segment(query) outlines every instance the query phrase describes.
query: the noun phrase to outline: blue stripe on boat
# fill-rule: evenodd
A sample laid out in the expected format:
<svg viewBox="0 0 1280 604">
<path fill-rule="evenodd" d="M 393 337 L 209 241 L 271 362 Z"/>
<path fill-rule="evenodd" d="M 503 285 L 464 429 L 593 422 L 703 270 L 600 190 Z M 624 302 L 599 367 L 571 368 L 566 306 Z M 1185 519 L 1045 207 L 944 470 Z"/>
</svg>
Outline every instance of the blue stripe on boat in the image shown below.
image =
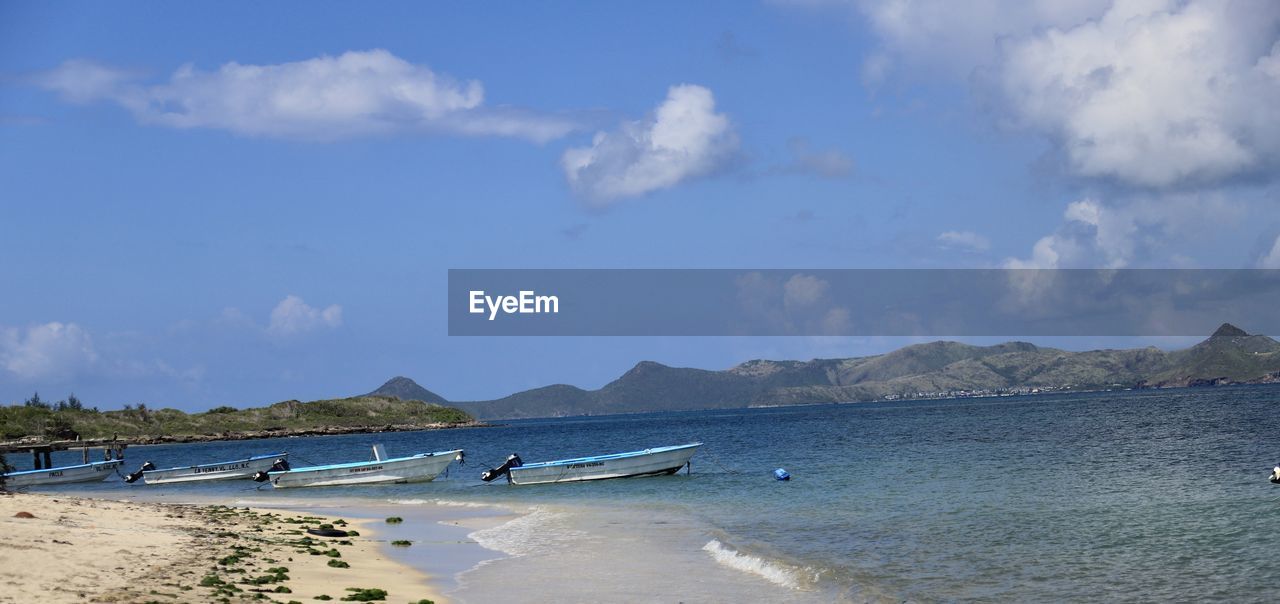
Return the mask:
<svg viewBox="0 0 1280 604">
<path fill-rule="evenodd" d="M 325 465 L 294 468 L 287 471 L 291 473 L 317 471 L 323 470 L 348 468 L 403 461 L 420 458 L 430 457 L 441 455 L 456 454 L 462 450 L 447 451 L 430 453 L 422 453 L 407 457 L 393 458 L 381 460 L 375 460 Z M 284 472 L 271 472 L 274 474 L 281 474 Z"/>
<path fill-rule="evenodd" d="M 66 466 L 46 468 L 11 472 L 2 475 L 9 477 L 58 471 L 76 469 L 99 466 L 111 464 L 121 464 L 122 460 L 114 460 L 112 461 L 93 462 L 86 464 L 81 464 L 70 466 Z"/>
<path fill-rule="evenodd" d="M 516 470 L 526 468 L 545 467 L 578 463 L 627 458 L 701 446 L 704 443 L 694 443 L 685 445 L 659 447 L 645 450 L 618 453 L 587 457 L 557 460 L 553 461 L 528 463 L 511 469 Z"/>
<path fill-rule="evenodd" d="M 246 462 L 258 461 L 273 458 L 284 457 L 288 455 L 287 453 L 279 453 L 268 455 L 259 455 L 240 459 L 221 462 L 214 462 L 184 466 L 180 466 L 165 468 L 161 468 L 154 470 L 148 470 L 151 472 L 158 472 L 189 469 L 193 468 L 209 466 L 218 466 Z"/>
</svg>

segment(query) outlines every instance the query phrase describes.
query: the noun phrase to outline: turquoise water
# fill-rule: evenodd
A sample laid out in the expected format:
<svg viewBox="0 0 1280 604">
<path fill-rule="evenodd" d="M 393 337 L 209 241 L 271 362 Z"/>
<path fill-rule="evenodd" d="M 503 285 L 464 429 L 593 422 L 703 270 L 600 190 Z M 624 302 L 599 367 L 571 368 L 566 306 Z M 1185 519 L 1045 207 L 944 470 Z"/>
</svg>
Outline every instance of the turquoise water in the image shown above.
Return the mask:
<svg viewBox="0 0 1280 604">
<path fill-rule="evenodd" d="M 466 448 L 469 462 L 436 482 L 416 485 L 255 492 L 246 482 L 151 488 L 110 483 L 75 487 L 74 492 L 103 495 L 129 490 L 252 499 L 357 497 L 377 500 L 491 502 L 582 510 L 543 526 L 510 531 L 514 538 L 544 539 L 555 530 L 569 536 L 557 547 L 570 548 L 578 532 L 645 533 L 682 554 L 764 577 L 783 590 L 852 600 L 1137 601 L 1273 601 L 1280 597 L 1280 532 L 1280 488 L 1265 479 L 1280 456 L 1280 386 L 1263 386 L 657 414 L 520 421 L 493 428 L 129 448 L 128 471 L 147 458 L 164 467 L 288 449 L 295 465 L 367 459 L 371 442 L 383 442 L 391 454 Z M 707 443 L 693 461 L 692 475 L 529 487 L 480 483 L 478 473 L 513 452 L 534 461 L 698 441 Z M 795 477 L 785 484 L 771 479 L 773 468 L 784 467 Z M 656 518 L 669 519 L 678 530 L 656 530 Z"/>
</svg>

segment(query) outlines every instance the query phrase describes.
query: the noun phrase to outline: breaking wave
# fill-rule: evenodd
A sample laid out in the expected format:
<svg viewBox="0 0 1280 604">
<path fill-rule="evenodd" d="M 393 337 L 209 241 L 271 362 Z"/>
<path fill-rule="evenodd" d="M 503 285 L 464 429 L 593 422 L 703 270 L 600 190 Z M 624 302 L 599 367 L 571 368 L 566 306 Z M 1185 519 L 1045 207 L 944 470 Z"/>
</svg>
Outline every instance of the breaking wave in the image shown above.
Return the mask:
<svg viewBox="0 0 1280 604">
<path fill-rule="evenodd" d="M 494 504 L 490 504 L 465 501 L 447 500 L 441 499 L 435 501 L 435 504 L 441 506 L 476 508 L 490 508 L 501 507 Z"/>
<path fill-rule="evenodd" d="M 805 585 L 802 579 L 803 572 L 785 565 L 768 561 L 760 557 L 743 554 L 722 544 L 719 540 L 713 539 L 702 547 L 718 564 L 740 571 L 761 577 L 777 585 L 793 589 L 805 589 Z"/>
</svg>

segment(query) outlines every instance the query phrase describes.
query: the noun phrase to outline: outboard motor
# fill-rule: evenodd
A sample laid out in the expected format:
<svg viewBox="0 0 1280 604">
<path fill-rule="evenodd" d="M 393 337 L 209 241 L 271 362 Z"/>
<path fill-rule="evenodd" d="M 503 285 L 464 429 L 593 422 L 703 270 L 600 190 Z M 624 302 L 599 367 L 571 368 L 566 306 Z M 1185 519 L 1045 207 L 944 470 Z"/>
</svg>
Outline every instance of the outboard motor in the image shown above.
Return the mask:
<svg viewBox="0 0 1280 604">
<path fill-rule="evenodd" d="M 131 484 L 142 478 L 144 472 L 147 471 L 155 470 L 156 468 L 152 462 L 146 461 L 140 468 L 138 471 L 125 476 L 124 481 Z"/>
<path fill-rule="evenodd" d="M 275 461 L 275 462 L 269 470 L 265 471 L 259 471 L 254 474 L 252 478 L 254 482 L 266 482 L 269 478 L 269 472 L 282 472 L 291 470 L 286 458 L 282 458 Z"/>
<path fill-rule="evenodd" d="M 481 476 L 482 481 L 486 482 L 490 482 L 504 475 L 508 475 L 511 468 L 523 466 L 521 458 L 517 454 L 513 453 L 508 457 L 504 463 L 497 468 L 490 469 L 483 472 Z"/>
</svg>

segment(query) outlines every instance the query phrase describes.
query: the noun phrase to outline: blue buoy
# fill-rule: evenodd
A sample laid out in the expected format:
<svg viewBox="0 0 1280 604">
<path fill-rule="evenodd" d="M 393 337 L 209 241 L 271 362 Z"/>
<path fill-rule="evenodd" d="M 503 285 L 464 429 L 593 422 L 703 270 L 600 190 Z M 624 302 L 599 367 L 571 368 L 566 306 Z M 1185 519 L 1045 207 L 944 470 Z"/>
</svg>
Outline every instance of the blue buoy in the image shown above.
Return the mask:
<svg viewBox="0 0 1280 604">
<path fill-rule="evenodd" d="M 791 479 L 791 475 L 783 468 L 778 468 L 774 470 L 773 474 L 776 480 L 781 481 L 788 481 Z"/>
</svg>

